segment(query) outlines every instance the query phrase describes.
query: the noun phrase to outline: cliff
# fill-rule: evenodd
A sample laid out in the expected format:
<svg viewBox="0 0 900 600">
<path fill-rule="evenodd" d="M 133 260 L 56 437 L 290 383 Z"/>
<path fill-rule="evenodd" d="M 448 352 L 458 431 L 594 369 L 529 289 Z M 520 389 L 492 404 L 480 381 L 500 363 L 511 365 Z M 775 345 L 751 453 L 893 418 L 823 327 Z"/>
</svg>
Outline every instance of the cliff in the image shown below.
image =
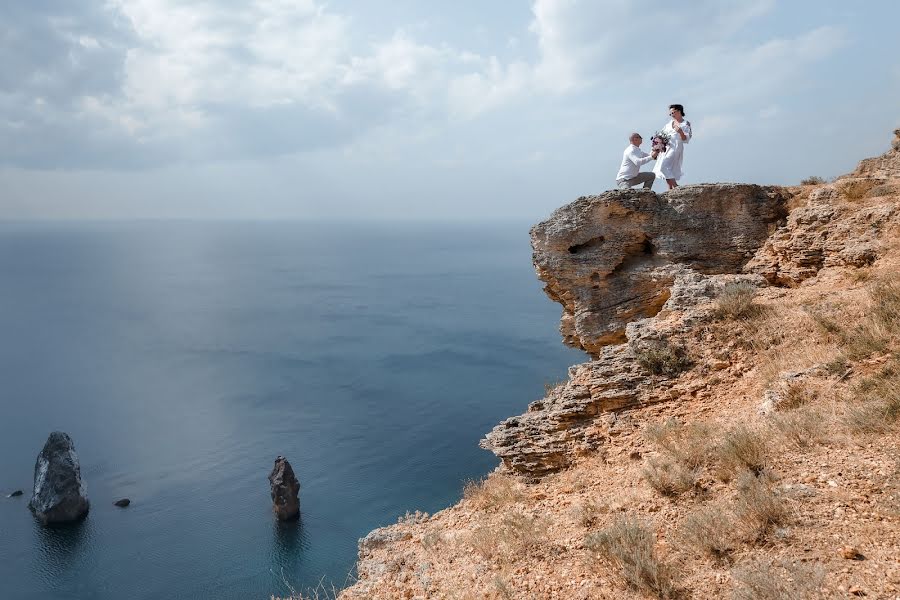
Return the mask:
<svg viewBox="0 0 900 600">
<path fill-rule="evenodd" d="M 434 515 L 411 514 L 396 525 L 374 531 L 360 542 L 359 582 L 342 592 L 340 598 L 739 598 L 900 597 L 900 341 L 900 129 L 891 149 L 831 183 L 785 188 L 730 184 L 687 185 L 672 192 L 615 191 L 583 198 L 561 208 L 531 230 L 535 267 L 549 297 L 562 305 L 561 332 L 565 343 L 587 350 L 592 360 L 570 368 L 568 380 L 489 432 L 481 444 L 499 456 L 502 466 L 484 481 L 469 484 L 460 503 Z"/>
</svg>

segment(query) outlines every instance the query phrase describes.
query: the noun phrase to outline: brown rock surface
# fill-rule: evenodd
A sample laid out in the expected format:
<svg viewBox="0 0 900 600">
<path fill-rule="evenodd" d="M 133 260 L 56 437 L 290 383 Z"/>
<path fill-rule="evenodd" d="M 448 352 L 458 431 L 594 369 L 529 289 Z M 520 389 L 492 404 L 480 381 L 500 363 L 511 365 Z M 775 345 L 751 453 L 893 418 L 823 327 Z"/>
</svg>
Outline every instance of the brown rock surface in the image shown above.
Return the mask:
<svg viewBox="0 0 900 600">
<path fill-rule="evenodd" d="M 299 517 L 299 494 L 300 485 L 290 464 L 284 456 L 277 456 L 272 471 L 268 477 L 270 483 L 273 506 L 273 511 L 277 518 L 282 521 L 292 520 Z"/>
<path fill-rule="evenodd" d="M 481 442 L 481 446 L 494 452 L 510 470 L 531 477 L 537 477 L 568 466 L 580 456 L 597 450 L 608 437 L 617 433 L 620 426 L 614 412 L 695 394 L 699 388 L 696 379 L 681 379 L 677 375 L 653 374 L 640 365 L 640 359 L 649 350 L 667 347 L 667 340 L 689 331 L 697 323 L 708 319 L 713 309 L 713 300 L 727 283 L 737 280 L 758 281 L 752 277 L 725 275 L 706 276 L 681 266 L 671 270 L 675 279 L 668 293 L 668 299 L 657 316 L 632 323 L 625 329 L 628 343 L 603 347 L 595 360 L 570 367 L 568 381 L 550 390 L 545 398 L 531 403 L 525 414 L 507 419 L 495 427 Z M 720 370 L 729 365 L 719 361 L 712 369 Z"/>
<path fill-rule="evenodd" d="M 864 267 L 872 264 L 879 254 L 883 230 L 899 219 L 896 196 L 900 193 L 900 151 L 893 149 L 879 157 L 863 160 L 854 173 L 837 179 L 834 183 L 821 186 L 811 192 L 806 205 L 792 211 L 785 225 L 777 230 L 746 266 L 745 271 L 763 275 L 771 284 L 792 287 L 817 274 L 821 268 L 840 266 Z"/>
<path fill-rule="evenodd" d="M 677 267 L 684 265 L 705 274 L 738 272 L 785 216 L 788 193 L 781 188 L 741 184 L 705 184 L 681 187 L 663 194 L 637 190 L 611 191 L 598 196 L 583 197 L 555 211 L 548 220 L 533 227 L 531 231 L 534 265 L 549 297 L 564 306 L 560 329 L 566 344 L 599 356 L 604 346 L 625 341 L 625 327 L 630 321 L 655 315 L 667 300 Z"/>
</svg>

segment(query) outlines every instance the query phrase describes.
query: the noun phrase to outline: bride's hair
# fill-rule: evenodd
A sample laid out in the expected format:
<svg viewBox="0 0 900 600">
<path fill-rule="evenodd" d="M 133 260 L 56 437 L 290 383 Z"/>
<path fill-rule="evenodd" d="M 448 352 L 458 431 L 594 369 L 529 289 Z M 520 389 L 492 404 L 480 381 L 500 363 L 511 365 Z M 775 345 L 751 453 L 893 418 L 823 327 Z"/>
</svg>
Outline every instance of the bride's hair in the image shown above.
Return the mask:
<svg viewBox="0 0 900 600">
<path fill-rule="evenodd" d="M 671 104 L 670 106 L 669 104 L 669 109 L 675 109 L 679 111 L 680 112 L 682 116 L 686 116 L 685 113 L 683 105 L 679 104 Z"/>
</svg>

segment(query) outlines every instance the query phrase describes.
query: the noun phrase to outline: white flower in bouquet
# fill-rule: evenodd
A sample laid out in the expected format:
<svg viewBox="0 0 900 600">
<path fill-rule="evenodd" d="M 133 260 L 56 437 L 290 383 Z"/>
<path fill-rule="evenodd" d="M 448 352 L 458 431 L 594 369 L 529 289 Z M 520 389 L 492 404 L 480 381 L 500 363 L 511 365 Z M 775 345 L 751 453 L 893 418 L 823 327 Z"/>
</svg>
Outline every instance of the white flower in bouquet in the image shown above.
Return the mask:
<svg viewBox="0 0 900 600">
<path fill-rule="evenodd" d="M 661 153 L 664 153 L 671 138 L 669 134 L 663 131 L 656 131 L 651 138 L 651 150 Z"/>
</svg>

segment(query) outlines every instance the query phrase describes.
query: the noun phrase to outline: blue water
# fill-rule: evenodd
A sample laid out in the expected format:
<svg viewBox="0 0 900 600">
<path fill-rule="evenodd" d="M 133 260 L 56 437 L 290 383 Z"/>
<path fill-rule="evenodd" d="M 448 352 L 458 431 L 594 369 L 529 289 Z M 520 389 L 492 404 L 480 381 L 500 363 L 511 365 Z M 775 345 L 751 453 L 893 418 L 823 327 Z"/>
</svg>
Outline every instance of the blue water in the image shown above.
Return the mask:
<svg viewBox="0 0 900 600">
<path fill-rule="evenodd" d="M 545 297 L 532 270 L 526 223 L 495 225 L 374 225 L 356 224 L 144 222 L 78 224 L 0 223 L 0 548 L 0 598 L 263 598 L 288 592 L 283 579 L 299 591 L 322 584 L 342 587 L 354 567 L 357 539 L 415 509 L 434 512 L 458 500 L 464 480 L 483 476 L 497 464 L 493 455 L 476 447 L 479 438 L 501 419 L 520 412 L 583 355 L 563 348 L 556 330 L 560 309 Z M 49 432 L 66 430 L 75 442 L 92 505 L 88 519 L 73 528 L 40 528 L 27 509 L 34 461 Z M 301 481 L 301 522 L 282 526 L 272 521 L 267 476 L 276 454 L 287 455 Z M 120 496 L 133 500 L 128 510 L 111 505 Z M 18 487 L 26 491 L 22 498 L 4 498 Z"/>
</svg>

